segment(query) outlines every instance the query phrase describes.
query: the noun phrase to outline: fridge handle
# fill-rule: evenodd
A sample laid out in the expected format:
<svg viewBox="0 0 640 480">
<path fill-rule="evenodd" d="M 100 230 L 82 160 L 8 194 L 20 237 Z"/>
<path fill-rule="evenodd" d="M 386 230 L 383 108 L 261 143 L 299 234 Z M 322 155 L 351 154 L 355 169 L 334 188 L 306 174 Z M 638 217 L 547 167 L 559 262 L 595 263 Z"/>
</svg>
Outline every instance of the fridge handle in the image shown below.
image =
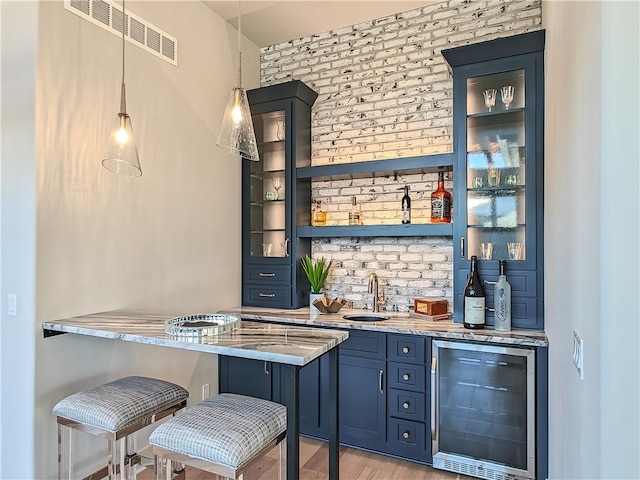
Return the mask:
<svg viewBox="0 0 640 480">
<path fill-rule="evenodd" d="M 437 426 L 438 412 L 438 406 L 437 383 L 436 379 L 437 373 L 437 357 L 432 357 L 431 368 L 431 435 L 432 441 L 436 441 L 438 432 Z"/>
</svg>

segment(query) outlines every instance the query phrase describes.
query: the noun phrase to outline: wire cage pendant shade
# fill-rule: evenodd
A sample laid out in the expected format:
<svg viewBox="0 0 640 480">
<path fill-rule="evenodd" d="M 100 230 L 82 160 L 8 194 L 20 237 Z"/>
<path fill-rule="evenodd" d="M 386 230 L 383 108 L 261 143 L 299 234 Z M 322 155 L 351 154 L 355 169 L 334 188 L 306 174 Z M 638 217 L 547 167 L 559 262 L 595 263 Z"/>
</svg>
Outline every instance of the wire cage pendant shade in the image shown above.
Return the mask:
<svg viewBox="0 0 640 480">
<path fill-rule="evenodd" d="M 111 131 L 106 152 L 102 161 L 102 165 L 108 170 L 114 173 L 132 177 L 137 177 L 142 175 L 137 148 L 134 140 L 133 129 L 131 119 L 126 110 L 126 89 L 124 80 L 125 76 L 125 21 L 126 17 L 125 8 L 125 0 L 123 0 L 122 9 L 122 73 L 121 94 L 120 111 L 117 115 L 114 126 Z"/>
<path fill-rule="evenodd" d="M 232 90 L 229 97 L 222 121 L 216 145 L 234 154 L 240 155 L 252 161 L 259 161 L 259 154 L 248 100 L 245 89 L 242 87 L 241 76 L 241 66 L 242 56 L 240 47 L 241 35 L 241 26 L 240 1 L 238 1 L 238 61 L 235 85 Z"/>
</svg>

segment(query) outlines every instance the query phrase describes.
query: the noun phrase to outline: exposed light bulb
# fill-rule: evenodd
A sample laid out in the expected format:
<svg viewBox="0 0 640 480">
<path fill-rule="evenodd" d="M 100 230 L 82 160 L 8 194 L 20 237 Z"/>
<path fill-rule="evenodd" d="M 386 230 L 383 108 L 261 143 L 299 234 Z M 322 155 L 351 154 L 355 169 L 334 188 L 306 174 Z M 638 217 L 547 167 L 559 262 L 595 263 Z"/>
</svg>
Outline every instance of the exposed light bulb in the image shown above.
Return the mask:
<svg viewBox="0 0 640 480">
<path fill-rule="evenodd" d="M 122 127 L 116 132 L 116 139 L 118 143 L 122 145 L 123 144 L 127 143 L 129 140 L 129 136 L 126 130 L 126 128 Z"/>
<path fill-rule="evenodd" d="M 241 122 L 243 118 L 242 109 L 240 105 L 234 105 L 231 112 L 232 119 L 234 124 L 237 125 Z"/>
</svg>

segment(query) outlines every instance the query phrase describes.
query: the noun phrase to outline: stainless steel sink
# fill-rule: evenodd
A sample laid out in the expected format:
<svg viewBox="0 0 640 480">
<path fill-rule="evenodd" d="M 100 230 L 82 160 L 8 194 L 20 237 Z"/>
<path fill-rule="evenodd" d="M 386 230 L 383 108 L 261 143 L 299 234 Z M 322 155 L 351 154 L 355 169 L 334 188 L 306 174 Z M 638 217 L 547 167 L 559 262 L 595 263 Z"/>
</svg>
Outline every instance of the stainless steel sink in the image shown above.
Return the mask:
<svg viewBox="0 0 640 480">
<path fill-rule="evenodd" d="M 342 316 L 346 320 L 354 321 L 371 322 L 383 321 L 389 319 L 388 316 L 376 313 L 363 313 L 361 314 L 350 314 Z"/>
</svg>

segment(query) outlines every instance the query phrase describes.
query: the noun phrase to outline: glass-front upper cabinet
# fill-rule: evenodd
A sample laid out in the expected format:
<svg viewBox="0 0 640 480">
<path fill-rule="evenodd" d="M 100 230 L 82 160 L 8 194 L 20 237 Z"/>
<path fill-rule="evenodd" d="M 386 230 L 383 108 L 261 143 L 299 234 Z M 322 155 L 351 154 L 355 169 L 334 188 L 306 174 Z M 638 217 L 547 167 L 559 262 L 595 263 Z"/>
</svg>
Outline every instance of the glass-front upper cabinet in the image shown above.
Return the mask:
<svg viewBox="0 0 640 480">
<path fill-rule="evenodd" d="M 259 162 L 249 162 L 251 170 L 250 203 L 249 215 L 250 219 L 250 245 L 249 256 L 254 257 L 285 257 L 289 255 L 289 243 L 290 239 L 286 227 L 286 206 L 287 190 L 285 111 L 281 110 L 252 116 L 261 158 Z"/>
<path fill-rule="evenodd" d="M 526 230 L 527 226 L 526 205 L 527 174 L 526 169 L 526 122 L 525 117 L 526 91 L 525 70 L 520 69 L 501 73 L 467 78 L 467 103 L 466 126 L 467 135 L 466 156 L 466 256 L 476 255 L 481 260 L 507 259 L 513 261 L 525 261 L 527 256 Z"/>
<path fill-rule="evenodd" d="M 493 283 L 498 279 L 498 260 L 506 260 L 506 275 L 512 286 L 512 327 L 543 328 L 543 175 L 544 77 L 543 72 L 544 30 L 534 32 L 453 48 L 442 52 L 453 73 L 453 98 L 455 175 L 454 182 L 454 321 L 462 322 L 463 289 L 470 266 L 470 256 L 477 256 L 480 279 L 485 282 L 486 306 L 493 307 Z M 486 325 L 493 326 L 493 312 L 486 310 Z"/>
</svg>

